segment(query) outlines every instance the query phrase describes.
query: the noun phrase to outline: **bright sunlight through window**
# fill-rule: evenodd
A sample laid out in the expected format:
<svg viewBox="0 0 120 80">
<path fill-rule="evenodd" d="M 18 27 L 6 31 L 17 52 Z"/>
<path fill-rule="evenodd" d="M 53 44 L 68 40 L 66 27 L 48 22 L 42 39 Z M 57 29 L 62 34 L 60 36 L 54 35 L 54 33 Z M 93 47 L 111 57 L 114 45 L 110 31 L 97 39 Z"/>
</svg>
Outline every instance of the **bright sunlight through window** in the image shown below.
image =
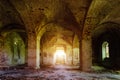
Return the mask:
<svg viewBox="0 0 120 80">
<path fill-rule="evenodd" d="M 65 50 L 56 50 L 55 54 L 54 55 L 54 64 L 65 64 L 66 60 L 66 55 L 64 51 Z"/>
<path fill-rule="evenodd" d="M 102 48 L 102 58 L 104 61 L 105 58 L 109 58 L 109 43 L 105 41 L 104 43 L 103 41 Z"/>
</svg>

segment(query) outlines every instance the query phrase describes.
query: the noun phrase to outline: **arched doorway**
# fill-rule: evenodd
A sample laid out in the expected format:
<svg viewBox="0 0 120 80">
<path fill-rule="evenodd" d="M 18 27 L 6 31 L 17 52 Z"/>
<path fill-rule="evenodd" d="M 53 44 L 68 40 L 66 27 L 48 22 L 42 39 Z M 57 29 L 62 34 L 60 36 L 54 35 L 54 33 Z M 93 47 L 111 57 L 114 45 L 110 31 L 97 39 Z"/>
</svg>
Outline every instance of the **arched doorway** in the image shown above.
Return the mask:
<svg viewBox="0 0 120 80">
<path fill-rule="evenodd" d="M 60 49 L 62 50 L 58 49 L 58 51 L 57 49 L 54 55 L 54 63 L 57 64 L 65 64 L 66 62 L 66 52 L 65 54 L 64 50 Z"/>
<path fill-rule="evenodd" d="M 9 24 L 9 25 L 2 27 L 0 31 L 1 32 L 0 34 L 3 38 L 4 42 L 3 40 L 3 45 L 2 54 L 0 55 L 5 55 L 1 58 L 4 58 L 4 65 L 11 66 L 23 65 L 27 62 L 26 57 L 27 59 L 26 55 L 27 56 L 26 52 L 27 50 L 26 51 L 27 47 L 27 35 L 26 30 L 24 26 L 19 24 Z"/>
<path fill-rule="evenodd" d="M 5 51 L 7 55 L 8 60 L 7 58 L 7 64 L 11 65 L 12 66 L 16 65 L 25 64 L 26 60 L 26 53 L 25 44 L 23 40 L 18 33 L 14 32 L 11 32 L 10 34 L 9 32 L 5 38 L 5 42 L 4 45 Z"/>
<path fill-rule="evenodd" d="M 93 53 L 93 64 L 94 64 L 105 67 L 105 68 L 114 69 L 120 69 L 120 67 L 119 63 L 120 59 L 119 60 L 120 56 L 120 51 L 119 46 L 120 48 L 120 41 L 119 43 L 120 39 L 120 34 L 119 29 L 120 29 L 118 24 L 110 23 L 106 23 L 104 24 L 103 24 L 96 29 L 94 33 L 94 35 L 92 39 Z"/>
<path fill-rule="evenodd" d="M 46 66 L 51 65 L 58 64 L 62 64 L 71 65 L 69 66 L 73 65 L 78 66 L 79 64 L 79 40 L 77 35 L 72 31 L 60 26 L 61 25 L 53 24 L 52 23 L 45 26 L 46 27 L 43 34 L 41 35 L 40 42 L 40 65 Z M 61 56 L 61 60 L 60 58 Z M 60 53 L 62 54 L 59 54 Z"/>
</svg>

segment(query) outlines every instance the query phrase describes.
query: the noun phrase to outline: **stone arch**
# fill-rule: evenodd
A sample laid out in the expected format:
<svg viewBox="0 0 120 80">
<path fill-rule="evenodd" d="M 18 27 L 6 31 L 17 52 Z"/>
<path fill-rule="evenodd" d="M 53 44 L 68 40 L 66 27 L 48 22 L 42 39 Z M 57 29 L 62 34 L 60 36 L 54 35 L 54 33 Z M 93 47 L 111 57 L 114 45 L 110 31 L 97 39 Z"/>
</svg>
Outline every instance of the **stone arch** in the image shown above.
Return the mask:
<svg viewBox="0 0 120 80">
<path fill-rule="evenodd" d="M 93 59 L 93 64 L 94 62 L 100 64 L 98 65 L 102 65 L 108 68 L 114 69 L 119 68 L 119 64 L 118 63 L 120 55 L 119 53 L 120 53 L 119 47 L 120 43 L 119 40 L 120 42 L 120 25 L 112 22 L 108 22 L 103 24 L 99 26 L 97 26 L 99 27 L 95 29 L 92 36 L 92 40 L 93 52 L 93 56 L 94 54 Z M 107 59 L 110 59 L 106 62 L 104 61 L 103 63 L 102 56 L 102 44 L 105 40 L 106 41 L 109 43 L 109 58 Z"/>
<path fill-rule="evenodd" d="M 6 58 L 6 62 L 5 64 L 10 66 L 21 65 L 26 63 L 27 55 L 26 56 L 27 42 L 27 35 L 26 30 L 24 26 L 19 24 L 8 24 L 10 25 L 3 26 L 0 30 L 0 34 L 3 38 L 3 50 L 2 52 L 4 53 L 1 53 L 7 55 L 5 56 Z"/>
<path fill-rule="evenodd" d="M 37 45 L 37 50 L 38 52 L 37 53 L 41 53 L 42 51 L 40 51 L 41 46 L 40 45 L 41 42 L 40 41 L 43 40 L 41 39 L 44 36 L 45 33 L 47 33 L 47 32 L 55 31 L 56 32 L 56 30 L 58 28 L 58 29 L 65 29 L 65 31 L 67 31 L 70 32 L 70 34 L 68 33 L 65 34 L 65 35 L 71 35 L 71 37 L 73 37 L 74 38 L 74 34 L 73 33 L 75 32 L 70 30 L 72 30 L 65 27 L 66 25 L 62 26 L 62 24 L 61 25 L 56 23 L 50 23 L 45 25 L 43 28 L 42 27 L 37 36 L 37 43 L 38 45 Z M 73 43 L 72 41 L 69 41 L 70 38 L 66 38 L 64 35 L 63 40 L 66 40 L 65 43 L 71 45 L 71 49 L 73 45 L 72 45 Z M 51 38 L 55 40 L 57 39 L 57 37 L 56 38 Z M 70 53 L 68 51 L 68 48 L 66 52 Z M 53 33 L 54 34 L 54 32 L 48 34 L 52 34 Z M 77 34 L 75 34 L 78 37 L 78 35 Z M 40 62 L 43 62 L 41 61 L 42 59 L 41 59 Z M 77 44 L 77 47 L 79 44 Z M 42 56 L 41 54 L 38 54 Z M 73 40 L 72 38 L 70 39 Z M 79 40 L 77 40 L 79 42 Z M 79 38 L 76 38 L 79 39 Z M 55 28 L 57 28 L 55 29 Z M 49 40 L 50 41 L 50 39 Z M 71 51 L 71 52 L 73 52 Z M 68 25 L 67 26 L 68 26 Z M 51 26 L 51 27 L 50 27 Z M 52 28 L 53 27 L 53 28 Z M 53 30 L 52 29 L 53 29 Z M 59 31 L 59 30 L 58 30 Z M 64 30 L 63 31 L 64 31 Z M 43 42 L 42 42 L 43 43 Z M 55 43 L 55 42 L 54 42 Z M 74 42 L 75 43 L 75 42 Z M 38 50 L 39 49 L 39 50 Z M 39 61 L 38 62 L 39 62 Z"/>
<path fill-rule="evenodd" d="M 37 68 L 40 68 L 40 62 L 43 60 L 39 57 L 41 57 L 41 52 L 40 47 L 41 49 L 40 42 L 43 35 L 46 31 L 46 25 L 49 25 L 47 24 L 45 25 L 43 25 L 42 28 L 38 29 L 40 31 L 36 31 L 38 32 L 36 38 L 36 45 L 37 43 L 36 48 L 36 56 L 37 54 L 36 60 L 36 64 Z"/>
</svg>

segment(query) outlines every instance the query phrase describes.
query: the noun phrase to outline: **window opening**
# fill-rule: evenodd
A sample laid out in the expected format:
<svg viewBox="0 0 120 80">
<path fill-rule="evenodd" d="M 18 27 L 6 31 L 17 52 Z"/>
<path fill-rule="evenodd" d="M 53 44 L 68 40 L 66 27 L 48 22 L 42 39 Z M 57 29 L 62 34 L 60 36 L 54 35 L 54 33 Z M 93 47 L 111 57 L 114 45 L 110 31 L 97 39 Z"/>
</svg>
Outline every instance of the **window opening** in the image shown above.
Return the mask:
<svg viewBox="0 0 120 80">
<path fill-rule="evenodd" d="M 105 58 L 109 58 L 109 44 L 106 40 L 104 43 L 103 41 L 102 48 L 102 58 L 104 61 Z"/>
</svg>

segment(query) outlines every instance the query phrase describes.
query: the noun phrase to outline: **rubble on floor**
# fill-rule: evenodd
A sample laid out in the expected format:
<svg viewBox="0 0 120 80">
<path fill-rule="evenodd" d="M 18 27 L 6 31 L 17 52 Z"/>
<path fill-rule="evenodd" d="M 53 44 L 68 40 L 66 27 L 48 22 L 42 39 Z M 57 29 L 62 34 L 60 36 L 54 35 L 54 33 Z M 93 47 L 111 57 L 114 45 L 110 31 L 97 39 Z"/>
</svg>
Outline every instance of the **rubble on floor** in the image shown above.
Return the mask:
<svg viewBox="0 0 120 80">
<path fill-rule="evenodd" d="M 112 72 L 108 71 L 104 72 L 93 72 L 89 73 L 85 72 L 81 72 L 78 68 L 72 67 L 57 66 L 57 67 L 42 68 L 37 70 L 27 68 L 25 69 L 8 69 L 0 70 L 0 80 L 120 80 L 120 74 L 116 72 Z"/>
</svg>

